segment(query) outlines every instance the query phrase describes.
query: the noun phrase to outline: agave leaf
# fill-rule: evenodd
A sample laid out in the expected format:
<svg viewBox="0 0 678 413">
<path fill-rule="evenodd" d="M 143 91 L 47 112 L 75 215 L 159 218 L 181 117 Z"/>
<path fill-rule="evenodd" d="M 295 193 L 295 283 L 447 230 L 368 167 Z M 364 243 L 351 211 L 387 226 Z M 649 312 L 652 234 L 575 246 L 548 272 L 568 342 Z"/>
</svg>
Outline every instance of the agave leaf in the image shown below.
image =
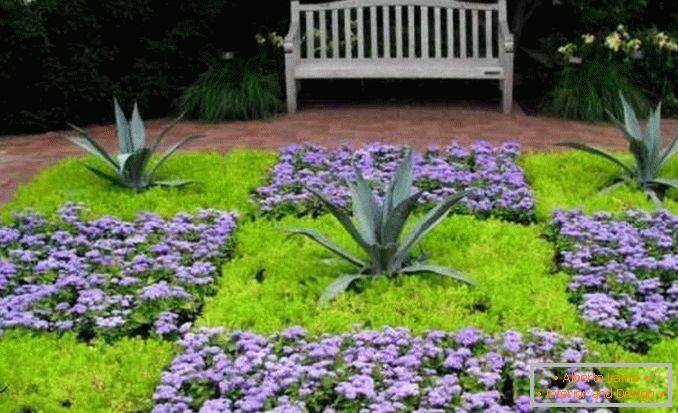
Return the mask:
<svg viewBox="0 0 678 413">
<path fill-rule="evenodd" d="M 131 133 L 129 124 L 117 100 L 114 97 L 114 103 L 116 122 L 119 153 L 129 153 L 133 152 L 133 145 L 131 137 Z"/>
<path fill-rule="evenodd" d="M 286 231 L 291 235 L 303 235 L 308 237 L 315 241 L 345 260 L 358 267 L 362 268 L 366 266 L 364 262 L 354 256 L 339 246 L 335 243 L 316 231 L 310 229 L 300 228 L 293 228 Z"/>
<path fill-rule="evenodd" d="M 600 156 L 616 164 L 622 168 L 625 172 L 632 176 L 635 176 L 635 172 L 631 168 L 625 164 L 620 160 L 610 153 L 602 149 L 595 147 L 591 146 L 587 144 L 575 142 L 562 142 L 557 144 L 559 146 L 569 147 Z"/>
<path fill-rule="evenodd" d="M 394 257 L 393 267 L 398 267 L 406 260 L 410 253 L 410 251 L 423 237 L 446 217 L 451 207 L 463 198 L 468 195 L 469 191 L 464 191 L 449 197 L 432 209 L 419 221 L 411 232 L 407 236 L 405 240 L 400 246 Z"/>
<path fill-rule="evenodd" d="M 85 164 L 86 168 L 96 175 L 106 180 L 107 180 L 115 185 L 123 187 L 127 187 L 127 185 L 124 181 L 119 175 L 112 175 L 108 174 L 93 166 Z"/>
<path fill-rule="evenodd" d="M 375 245 L 378 241 L 377 236 L 377 228 L 381 220 L 381 213 L 379 213 L 379 207 L 370 187 L 355 164 L 354 163 L 355 183 L 347 182 L 352 195 L 352 204 L 353 216 L 357 224 L 356 226 L 362 237 L 368 245 Z"/>
<path fill-rule="evenodd" d="M 625 180 L 621 180 L 614 182 L 607 186 L 603 188 L 598 192 L 601 194 L 609 194 L 611 193 L 619 187 L 627 183 L 627 181 Z"/>
<path fill-rule="evenodd" d="M 394 206 L 394 200 L 393 202 L 394 197 L 393 190 L 393 182 L 391 182 L 388 187 L 384 197 L 383 204 L 381 210 L 381 218 L 380 229 L 382 240 L 384 239 L 384 229 L 392 211 Z"/>
<path fill-rule="evenodd" d="M 652 180 L 651 179 L 650 183 L 657 184 L 662 186 L 671 187 L 677 189 L 678 189 L 678 179 L 666 178 L 656 178 Z"/>
<path fill-rule="evenodd" d="M 80 136 L 62 136 L 66 139 L 90 153 L 105 161 L 105 163 L 117 172 L 119 169 L 119 165 L 108 153 L 104 148 L 93 139 L 87 135 L 85 131 L 74 125 L 69 124 L 78 134 Z"/>
<path fill-rule="evenodd" d="M 667 146 L 662 155 L 658 171 L 659 171 L 664 164 L 666 162 L 677 153 L 678 153 L 678 136 L 676 136 L 671 143 Z"/>
<path fill-rule="evenodd" d="M 627 132 L 628 136 L 636 140 L 642 140 L 642 133 L 641 129 L 640 124 L 634 111 L 632 107 L 625 98 L 623 94 L 620 91 L 619 95 L 622 103 L 624 118 L 623 130 Z"/>
<path fill-rule="evenodd" d="M 205 136 L 200 134 L 194 134 L 196 135 L 191 135 L 184 138 L 179 141 L 166 150 L 159 160 L 150 171 L 149 176 L 152 180 L 159 168 L 179 149 L 183 146 L 191 141 L 202 138 Z M 150 154 L 150 148 L 149 151 Z"/>
<path fill-rule="evenodd" d="M 325 195 L 309 187 L 305 187 L 305 189 L 310 192 L 320 200 L 321 202 L 338 221 L 351 236 L 365 251 L 369 251 L 370 247 L 362 237 L 347 214 L 339 207 L 331 202 Z"/>
<path fill-rule="evenodd" d="M 318 301 L 319 305 L 325 304 L 329 302 L 345 291 L 353 282 L 363 277 L 363 275 L 357 274 L 350 275 L 343 275 L 334 280 L 327 288 L 320 297 Z"/>
<path fill-rule="evenodd" d="M 412 162 L 412 152 L 409 147 L 405 149 L 405 155 L 398 168 L 394 177 L 393 184 L 393 204 L 397 205 L 401 203 L 411 195 L 413 183 Z"/>
<path fill-rule="evenodd" d="M 410 266 L 401 269 L 402 273 L 412 274 L 413 273 L 423 273 L 427 272 L 434 273 L 448 277 L 471 285 L 475 285 L 475 282 L 463 273 L 451 268 L 442 266 L 434 265 L 429 265 L 418 264 Z"/>
<path fill-rule="evenodd" d="M 146 146 L 146 141 L 144 124 L 139 113 L 137 102 L 134 105 L 132 117 L 130 123 L 130 129 L 132 146 L 134 151 L 138 150 Z"/>
<path fill-rule="evenodd" d="M 656 209 L 661 209 L 663 206 L 662 202 L 659 198 L 659 197 L 653 188 L 649 187 L 645 187 L 644 190 L 645 194 L 651 199 Z"/>
<path fill-rule="evenodd" d="M 646 136 L 648 151 L 648 168 L 646 171 L 645 180 L 650 179 L 654 177 L 661 165 L 661 142 L 662 138 L 661 123 L 661 102 L 655 111 L 651 111 L 646 126 Z"/>
<path fill-rule="evenodd" d="M 178 179 L 176 180 L 164 180 L 152 181 L 151 184 L 154 185 L 170 187 L 181 187 L 190 184 L 194 182 L 193 180 L 183 179 Z"/>
<path fill-rule="evenodd" d="M 166 127 L 163 130 L 156 139 L 151 148 L 151 152 L 154 153 L 169 133 L 182 119 L 186 113 L 182 113 L 180 116 L 170 122 L 170 124 Z"/>
<path fill-rule="evenodd" d="M 383 243 L 395 242 L 398 240 L 407 221 L 424 191 L 418 191 L 401 202 L 395 207 L 389 216 L 387 221 L 383 228 L 382 241 Z"/>
<path fill-rule="evenodd" d="M 124 177 L 133 188 L 140 189 L 146 189 L 150 184 L 149 178 L 145 173 L 148 162 L 150 158 L 150 150 L 147 148 L 143 148 L 136 151 L 127 157 L 126 158 L 124 164 L 121 165 L 121 170 Z"/>
</svg>

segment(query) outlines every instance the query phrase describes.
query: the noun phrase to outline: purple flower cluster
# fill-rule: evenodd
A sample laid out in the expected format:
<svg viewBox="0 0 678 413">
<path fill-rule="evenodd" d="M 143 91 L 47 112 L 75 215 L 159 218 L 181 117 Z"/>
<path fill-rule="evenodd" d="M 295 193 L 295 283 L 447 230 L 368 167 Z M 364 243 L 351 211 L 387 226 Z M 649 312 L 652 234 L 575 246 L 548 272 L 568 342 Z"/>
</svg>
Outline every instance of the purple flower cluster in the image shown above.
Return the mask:
<svg viewBox="0 0 678 413">
<path fill-rule="evenodd" d="M 74 331 L 83 339 L 101 336 L 112 338 L 124 335 L 146 335 L 152 330 L 161 335 L 181 332 L 179 325 L 194 318 L 203 297 L 214 290 L 214 278 L 226 251 L 226 245 L 235 226 L 235 215 L 212 210 L 201 210 L 194 215 L 178 214 L 169 221 L 153 214 L 142 214 L 133 222 L 125 222 L 112 217 L 104 217 L 87 222 L 82 219 L 84 207 L 70 203 L 58 211 L 59 218 L 53 222 L 37 214 L 16 214 L 15 223 L 10 227 L 0 226 L 0 330 L 18 327 L 40 330 Z"/>
<path fill-rule="evenodd" d="M 302 328 L 294 327 L 269 338 L 247 332 L 224 333 L 221 329 L 205 329 L 185 335 L 179 342 L 183 350 L 163 375 L 154 395 L 155 406 L 151 413 L 180 413 L 277 412 L 281 413 L 324 412 L 373 412 L 390 413 L 409 411 L 421 413 L 466 412 L 532 412 L 529 401 L 529 364 L 537 362 L 580 362 L 588 353 L 581 340 L 562 337 L 555 333 L 533 330 L 524 335 L 512 330 L 494 337 L 472 328 L 453 333 L 431 331 L 415 337 L 406 329 L 386 328 L 380 331 L 368 331 L 308 338 Z M 539 388 L 555 388 L 552 376 L 557 372 L 540 369 L 536 375 Z M 590 394 L 597 384 L 584 384 L 582 389 Z M 592 396 L 579 401 L 595 402 Z"/>
<path fill-rule="evenodd" d="M 525 180 L 523 172 L 514 162 L 520 150 L 516 143 L 508 143 L 496 148 L 484 142 L 477 142 L 468 149 L 454 143 L 442 149 L 431 147 L 422 153 L 415 152 L 413 167 L 416 187 L 424 192 L 420 202 L 426 204 L 439 201 L 462 190 L 470 190 L 470 195 L 462 201 L 456 213 L 470 213 L 482 217 L 494 216 L 521 222 L 531 221 L 534 213 L 534 197 Z M 381 196 L 389 183 L 402 157 L 404 146 L 370 144 L 355 152 L 345 145 L 333 150 L 310 144 L 300 145 L 296 144 L 287 147 L 281 151 L 279 163 L 272 168 L 272 182 L 256 191 L 254 196 L 263 211 L 274 216 L 316 214 L 320 213 L 322 207 L 304 187 L 309 187 L 325 193 L 335 204 L 347 206 L 350 202 L 350 194 L 345 182 L 354 178 L 352 160 Z"/>
<path fill-rule="evenodd" d="M 580 211 L 556 211 L 552 224 L 557 244 L 561 268 L 572 275 L 569 287 L 584 319 L 590 323 L 597 338 L 606 341 L 620 341 L 636 351 L 646 351 L 648 342 L 659 339 L 662 334 L 676 335 L 678 323 L 678 217 L 665 210 L 652 215 L 644 212 L 629 210 L 622 219 L 614 219 L 609 213 L 600 213 L 590 216 L 585 215 Z"/>
</svg>

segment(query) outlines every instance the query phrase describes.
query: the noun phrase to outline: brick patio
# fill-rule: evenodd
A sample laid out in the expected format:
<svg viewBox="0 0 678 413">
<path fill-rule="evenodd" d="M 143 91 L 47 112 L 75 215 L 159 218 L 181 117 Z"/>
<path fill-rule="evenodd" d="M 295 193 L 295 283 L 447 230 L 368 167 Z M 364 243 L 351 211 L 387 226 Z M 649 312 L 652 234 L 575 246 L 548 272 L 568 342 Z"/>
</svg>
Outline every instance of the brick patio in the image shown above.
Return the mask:
<svg viewBox="0 0 678 413">
<path fill-rule="evenodd" d="M 527 116 L 517 108 L 511 116 L 502 115 L 494 105 L 485 105 L 474 102 L 473 106 L 457 104 L 406 104 L 402 103 L 371 105 L 367 104 L 310 104 L 303 107 L 299 113 L 292 115 L 281 115 L 273 120 L 209 124 L 182 122 L 175 130 L 174 137 L 199 132 L 205 134 L 206 138 L 191 144 L 188 148 L 196 150 L 225 151 L 237 148 L 276 149 L 289 143 L 309 141 L 332 147 L 346 141 L 354 146 L 373 141 L 392 143 L 405 143 L 418 147 L 434 144 L 441 145 L 453 140 L 466 144 L 481 139 L 496 143 L 512 140 L 519 141 L 524 151 L 554 151 L 554 143 L 564 140 L 572 140 L 591 143 L 611 149 L 624 149 L 626 145 L 619 131 L 611 125 L 568 121 L 554 118 Z M 62 158 L 82 154 L 81 150 L 58 136 L 57 131 L 35 135 L 0 137 L 0 204 L 10 199 L 17 185 L 28 181 L 36 172 Z M 115 148 L 115 125 L 86 128 L 109 149 Z M 678 131 L 678 118 L 663 121 L 665 136 L 673 137 Z M 168 120 L 161 119 L 147 122 L 152 138 Z"/>
</svg>

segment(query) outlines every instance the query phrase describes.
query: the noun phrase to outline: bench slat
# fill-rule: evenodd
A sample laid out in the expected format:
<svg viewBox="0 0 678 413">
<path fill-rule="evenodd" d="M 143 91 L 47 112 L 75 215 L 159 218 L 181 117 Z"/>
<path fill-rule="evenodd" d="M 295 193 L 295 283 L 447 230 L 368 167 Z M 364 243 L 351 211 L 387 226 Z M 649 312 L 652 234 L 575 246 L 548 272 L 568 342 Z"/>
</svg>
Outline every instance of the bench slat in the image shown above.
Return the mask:
<svg viewBox="0 0 678 413">
<path fill-rule="evenodd" d="M 327 41 L 326 18 L 326 10 L 321 10 L 319 14 L 320 21 L 319 25 L 320 35 L 320 57 L 323 59 L 327 58 Z"/>
<path fill-rule="evenodd" d="M 460 58 L 465 59 L 468 57 L 467 52 L 467 37 L 466 20 L 466 16 L 467 12 L 463 9 L 459 9 L 460 29 Z"/>
<path fill-rule="evenodd" d="M 442 54 L 441 49 L 442 49 L 441 30 L 441 10 L 437 6 L 434 10 L 434 26 L 435 58 L 441 58 Z"/>
<path fill-rule="evenodd" d="M 373 6 L 370 9 L 370 24 L 371 46 L 371 55 L 370 57 L 374 59 L 378 58 L 377 41 L 377 29 L 378 31 L 377 22 L 377 8 Z"/>
<path fill-rule="evenodd" d="M 429 51 L 429 42 L 428 13 L 428 7 L 424 6 L 420 7 L 421 23 L 421 58 L 430 58 Z"/>
<path fill-rule="evenodd" d="M 471 10 L 472 16 L 472 36 L 473 46 L 472 44 L 473 52 L 473 57 L 478 59 L 479 55 L 479 25 L 478 10 Z"/>
<path fill-rule="evenodd" d="M 485 10 L 485 38 L 486 50 L 485 57 L 489 58 L 493 57 L 493 17 L 492 19 L 493 12 L 490 10 Z"/>
<path fill-rule="evenodd" d="M 303 11 L 310 10 L 318 11 L 323 9 L 328 10 L 361 7 L 383 6 L 386 4 L 393 6 L 409 6 L 448 7 L 455 9 L 476 10 L 498 10 L 498 3 L 480 3 L 450 0 L 345 0 L 343 1 L 334 1 L 326 3 L 318 3 L 302 4 L 298 5 L 298 9 Z"/>
<path fill-rule="evenodd" d="M 338 11 L 339 10 L 335 9 L 332 12 L 332 24 L 331 22 L 332 28 L 332 58 L 339 58 L 340 56 L 339 26 Z"/>
<path fill-rule="evenodd" d="M 391 39 L 390 30 L 390 21 L 389 10 L 390 10 L 389 6 L 382 6 L 383 34 L 383 58 L 391 58 L 391 49 L 390 44 L 391 46 L 390 37 Z"/>
<path fill-rule="evenodd" d="M 453 9 L 449 8 L 446 10 L 447 20 L 447 58 L 454 58 L 454 30 Z"/>
<path fill-rule="evenodd" d="M 351 16 L 351 10 L 351 8 L 344 9 L 344 31 L 345 53 L 345 59 L 352 59 L 352 39 Z"/>
<path fill-rule="evenodd" d="M 415 11 L 414 6 L 408 6 L 408 58 L 416 58 L 415 41 Z"/>
<path fill-rule="evenodd" d="M 364 23 L 363 18 L 364 20 L 363 8 L 359 7 L 357 10 L 357 29 L 358 51 L 358 58 L 364 58 L 365 55 L 364 50 L 365 39 L 364 38 L 364 29 L 363 25 Z"/>
<path fill-rule="evenodd" d="M 312 11 L 305 11 L 306 33 L 306 58 L 311 59 L 315 58 L 314 47 L 314 12 Z"/>
<path fill-rule="evenodd" d="M 402 6 L 395 6 L 395 20 L 396 28 L 395 26 L 396 46 L 396 57 L 400 60 L 403 56 L 403 37 Z"/>
</svg>

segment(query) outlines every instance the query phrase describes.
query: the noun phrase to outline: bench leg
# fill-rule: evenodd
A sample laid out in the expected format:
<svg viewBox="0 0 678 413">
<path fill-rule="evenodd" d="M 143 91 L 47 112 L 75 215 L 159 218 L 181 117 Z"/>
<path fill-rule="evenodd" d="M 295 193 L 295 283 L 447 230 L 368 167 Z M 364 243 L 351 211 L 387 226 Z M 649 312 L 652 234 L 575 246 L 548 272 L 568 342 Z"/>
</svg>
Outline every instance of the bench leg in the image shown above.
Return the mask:
<svg viewBox="0 0 678 413">
<path fill-rule="evenodd" d="M 295 113 L 297 110 L 297 93 L 296 80 L 292 77 L 289 74 L 286 78 L 286 87 L 287 105 L 287 109 L 288 113 Z"/>
<path fill-rule="evenodd" d="M 500 81 L 500 86 L 502 90 L 502 106 L 504 114 L 510 114 L 512 110 L 513 92 L 513 80 L 511 74 L 504 79 L 504 80 Z"/>
</svg>

